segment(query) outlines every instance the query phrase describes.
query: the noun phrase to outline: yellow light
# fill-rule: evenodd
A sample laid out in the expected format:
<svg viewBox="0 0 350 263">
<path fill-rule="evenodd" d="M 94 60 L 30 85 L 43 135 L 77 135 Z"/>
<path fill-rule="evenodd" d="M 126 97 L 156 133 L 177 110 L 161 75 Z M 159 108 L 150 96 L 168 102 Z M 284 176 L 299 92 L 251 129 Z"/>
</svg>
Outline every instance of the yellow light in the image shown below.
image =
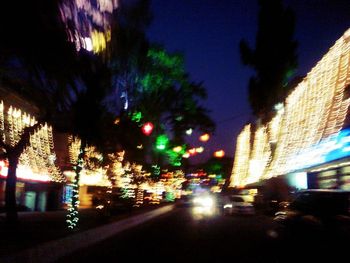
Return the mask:
<svg viewBox="0 0 350 263">
<path fill-rule="evenodd" d="M 184 153 L 182 157 L 185 158 L 189 158 L 190 156 L 190 154 L 186 152 L 187 153 Z"/>
<path fill-rule="evenodd" d="M 101 52 L 106 49 L 106 38 L 104 33 L 94 30 L 91 34 L 92 49 L 94 53 L 98 53 Z"/>
<path fill-rule="evenodd" d="M 118 125 L 120 123 L 120 119 L 121 118 L 117 117 L 114 122 L 114 124 Z"/>
<path fill-rule="evenodd" d="M 19 158 L 17 177 L 28 180 L 64 182 L 65 178 L 55 164 L 56 155 L 53 150 L 52 127 L 46 124 L 44 124 L 39 127 L 30 135 L 29 140 L 30 144 L 25 148 Z M 2 141 L 6 144 L 14 146 L 21 140 L 23 130 L 27 127 L 34 125 L 36 122 L 35 118 L 23 111 L 12 106 L 6 107 L 2 101 L 0 102 L 0 130 Z M 7 116 L 5 117 L 5 108 L 7 108 Z"/>
<path fill-rule="evenodd" d="M 235 187 L 246 184 L 246 180 L 248 176 L 248 172 L 250 153 L 250 135 L 251 125 L 249 124 L 244 127 L 244 128 L 238 136 L 237 138 L 237 142 L 235 156 L 232 173 L 230 181 L 230 187 Z"/>
<path fill-rule="evenodd" d="M 225 153 L 223 150 L 217 150 L 219 151 L 215 151 L 214 154 L 215 157 L 220 158 L 224 157 Z"/>
<path fill-rule="evenodd" d="M 200 141 L 205 142 L 209 140 L 210 136 L 207 132 L 206 134 L 204 134 L 199 137 Z"/>
<path fill-rule="evenodd" d="M 200 146 L 202 147 L 197 147 L 196 150 L 197 153 L 202 153 L 204 151 L 204 147 Z"/>
<path fill-rule="evenodd" d="M 173 151 L 177 153 L 181 151 L 182 150 L 182 146 L 177 146 L 173 148 Z"/>
</svg>

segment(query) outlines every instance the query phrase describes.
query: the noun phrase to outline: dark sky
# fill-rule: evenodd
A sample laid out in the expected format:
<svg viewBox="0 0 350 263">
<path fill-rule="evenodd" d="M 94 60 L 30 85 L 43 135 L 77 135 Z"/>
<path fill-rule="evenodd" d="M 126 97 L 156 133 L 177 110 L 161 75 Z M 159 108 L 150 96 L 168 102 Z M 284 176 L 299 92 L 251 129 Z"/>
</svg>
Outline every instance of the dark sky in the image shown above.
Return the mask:
<svg viewBox="0 0 350 263">
<path fill-rule="evenodd" d="M 227 156 L 233 157 L 235 146 L 235 139 L 245 123 L 252 120 L 251 112 L 247 97 L 247 87 L 249 78 L 253 72 L 247 67 L 241 64 L 238 46 L 240 39 L 245 38 L 253 47 L 257 28 L 258 8 L 257 0 L 152 0 L 152 10 L 155 18 L 148 31 L 148 35 L 151 41 L 164 44 L 168 51 L 181 51 L 185 54 L 186 69 L 194 81 L 203 81 L 208 93 L 208 99 L 203 103 L 211 112 L 211 116 L 217 125 L 215 135 L 206 143 L 201 143 L 194 134 L 191 142 L 196 146 L 203 145 L 206 150 L 201 156 L 193 157 L 193 162 L 205 160 L 217 149 L 223 149 Z M 297 16 L 295 38 L 299 42 L 298 52 L 299 60 L 298 75 L 305 75 L 328 50 L 350 25 L 350 0 L 285 0 L 284 3 L 292 8 Z"/>
</svg>

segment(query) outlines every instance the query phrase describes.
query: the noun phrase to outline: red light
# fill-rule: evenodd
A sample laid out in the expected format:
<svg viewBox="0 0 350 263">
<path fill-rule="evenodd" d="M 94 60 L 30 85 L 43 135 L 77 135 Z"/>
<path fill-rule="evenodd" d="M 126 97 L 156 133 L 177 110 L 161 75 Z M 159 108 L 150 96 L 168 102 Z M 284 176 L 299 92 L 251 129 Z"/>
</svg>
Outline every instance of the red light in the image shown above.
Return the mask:
<svg viewBox="0 0 350 263">
<path fill-rule="evenodd" d="M 188 150 L 188 153 L 191 155 L 195 155 L 197 153 L 195 148 L 192 148 Z"/>
<path fill-rule="evenodd" d="M 154 125 L 153 127 L 153 124 L 150 122 L 145 123 L 142 127 L 142 129 L 141 127 L 143 133 L 148 136 L 152 133 Z"/>
</svg>

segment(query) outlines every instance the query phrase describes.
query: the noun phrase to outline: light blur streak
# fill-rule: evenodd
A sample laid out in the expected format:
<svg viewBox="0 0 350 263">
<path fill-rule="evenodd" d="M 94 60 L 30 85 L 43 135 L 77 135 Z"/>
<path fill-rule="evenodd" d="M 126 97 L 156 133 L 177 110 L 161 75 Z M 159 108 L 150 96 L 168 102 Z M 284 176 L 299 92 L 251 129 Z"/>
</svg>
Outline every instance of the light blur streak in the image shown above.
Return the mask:
<svg viewBox="0 0 350 263">
<path fill-rule="evenodd" d="M 64 0 L 60 6 L 60 15 L 63 22 L 65 23 L 68 36 L 68 40 L 75 43 L 78 52 L 81 48 L 98 53 L 102 51 L 106 48 L 106 43 L 111 39 L 110 27 L 113 11 L 117 9 L 118 5 L 118 0 L 98 0 L 94 1 L 90 0 Z"/>
</svg>

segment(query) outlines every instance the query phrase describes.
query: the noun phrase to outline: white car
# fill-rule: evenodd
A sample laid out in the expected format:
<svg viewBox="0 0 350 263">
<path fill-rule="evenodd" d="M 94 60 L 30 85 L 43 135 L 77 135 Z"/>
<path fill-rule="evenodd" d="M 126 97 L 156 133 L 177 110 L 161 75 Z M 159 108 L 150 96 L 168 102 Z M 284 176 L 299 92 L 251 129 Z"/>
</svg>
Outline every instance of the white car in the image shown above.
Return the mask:
<svg viewBox="0 0 350 263">
<path fill-rule="evenodd" d="M 231 195 L 226 198 L 223 204 L 223 211 L 224 215 L 241 214 L 247 214 L 251 215 L 255 214 L 255 210 L 253 205 L 249 196 L 239 195 Z"/>
</svg>

